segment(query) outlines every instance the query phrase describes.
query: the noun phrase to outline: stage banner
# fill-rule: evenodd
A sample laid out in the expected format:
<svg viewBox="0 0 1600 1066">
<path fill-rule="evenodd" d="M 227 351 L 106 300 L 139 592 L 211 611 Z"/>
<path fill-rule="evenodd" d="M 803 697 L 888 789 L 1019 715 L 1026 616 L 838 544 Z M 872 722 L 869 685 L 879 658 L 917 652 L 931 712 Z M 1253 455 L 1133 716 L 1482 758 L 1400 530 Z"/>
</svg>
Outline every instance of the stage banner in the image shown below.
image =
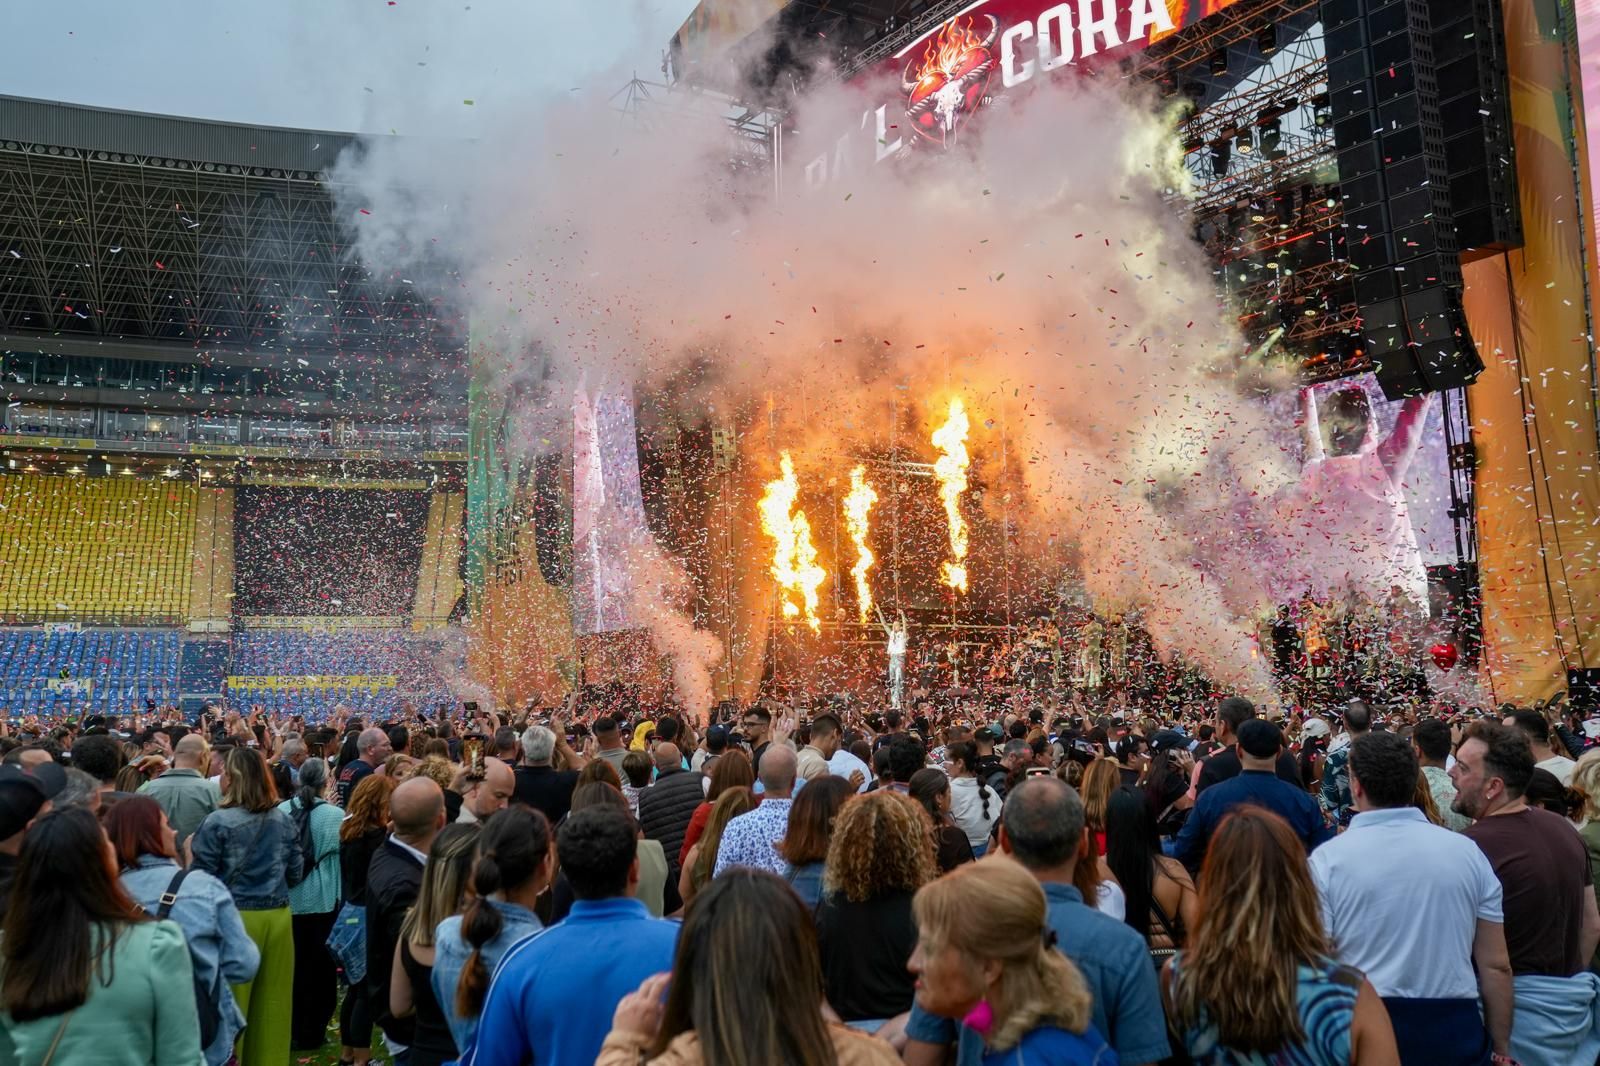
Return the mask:
<svg viewBox="0 0 1600 1066">
<path fill-rule="evenodd" d="M 1464 265 L 1466 313 L 1486 370 L 1468 392 L 1477 449 L 1476 492 L 1483 613 L 1485 681 L 1495 701 L 1526 701 L 1547 696 L 1565 686 L 1565 669 L 1600 666 L 1600 526 L 1600 462 L 1593 390 L 1592 311 L 1585 282 L 1593 265 L 1591 196 L 1578 177 L 1587 171 L 1576 19 L 1572 0 L 1504 0 L 1504 11 L 1515 148 L 1525 235 L 1524 248 Z"/>
<path fill-rule="evenodd" d="M 393 675 L 236 675 L 225 678 L 229 690 L 287 690 L 310 689 L 385 689 L 398 687 L 398 678 Z"/>
<path fill-rule="evenodd" d="M 650 539 L 643 506 L 632 395 L 627 387 L 601 387 L 592 394 L 580 386 L 574 400 L 573 575 L 574 630 L 578 636 L 640 629 L 644 624 L 632 610 L 633 574 L 630 565 L 630 545 Z"/>
<path fill-rule="evenodd" d="M 92 696 L 94 687 L 92 679 L 49 679 L 46 683 L 46 689 L 53 693 L 69 696 L 86 698 Z"/>
<path fill-rule="evenodd" d="M 983 0 L 959 7 L 952 15 L 853 76 L 867 93 L 859 125 L 824 132 L 817 141 L 804 130 L 784 157 L 800 169 L 785 180 L 801 180 L 804 189 L 819 190 L 857 169 L 916 152 L 943 151 L 958 144 L 970 122 L 982 123 L 984 109 L 1004 94 L 1030 84 L 1044 84 L 1083 65 L 1098 67 L 1138 52 L 1233 6 L 1238 0 Z"/>
</svg>

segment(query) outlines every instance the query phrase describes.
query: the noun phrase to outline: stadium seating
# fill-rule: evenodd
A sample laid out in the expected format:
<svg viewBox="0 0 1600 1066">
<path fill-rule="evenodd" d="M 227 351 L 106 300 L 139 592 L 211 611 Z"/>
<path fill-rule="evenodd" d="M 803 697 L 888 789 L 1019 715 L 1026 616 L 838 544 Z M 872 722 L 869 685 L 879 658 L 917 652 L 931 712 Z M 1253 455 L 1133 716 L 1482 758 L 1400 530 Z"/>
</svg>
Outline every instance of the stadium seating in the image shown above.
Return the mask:
<svg viewBox="0 0 1600 1066">
<path fill-rule="evenodd" d="M 351 488 L 293 488 L 240 486 L 234 496 L 236 614 L 247 616 L 409 616 L 413 610 L 429 511 L 430 494 L 424 490 L 390 490 Z"/>
<path fill-rule="evenodd" d="M 173 631 L 90 629 L 68 633 L 51 633 L 40 629 L 0 631 L 0 706 L 9 717 L 32 715 L 126 714 L 141 711 L 147 699 L 164 705 L 177 699 L 180 633 Z M 48 683 L 54 679 L 92 682 L 92 694 L 86 697 L 49 690 Z"/>
<path fill-rule="evenodd" d="M 242 631 L 235 634 L 230 676 L 290 678 L 312 676 L 353 677 L 395 677 L 395 687 L 306 689 L 289 687 L 229 688 L 228 699 L 236 706 L 260 705 L 270 711 L 305 714 L 311 721 L 324 717 L 337 703 L 362 713 L 388 713 L 404 698 L 428 713 L 452 698 L 436 664 L 442 646 L 436 641 L 396 629 L 361 629 L 330 633 L 271 629 Z"/>
<path fill-rule="evenodd" d="M 179 621 L 188 612 L 193 565 L 192 553 L 196 488 L 193 484 L 119 477 L 5 475 L 0 482 L 0 586 L 0 619 L 16 622 L 51 620 L 169 623 Z"/>
</svg>

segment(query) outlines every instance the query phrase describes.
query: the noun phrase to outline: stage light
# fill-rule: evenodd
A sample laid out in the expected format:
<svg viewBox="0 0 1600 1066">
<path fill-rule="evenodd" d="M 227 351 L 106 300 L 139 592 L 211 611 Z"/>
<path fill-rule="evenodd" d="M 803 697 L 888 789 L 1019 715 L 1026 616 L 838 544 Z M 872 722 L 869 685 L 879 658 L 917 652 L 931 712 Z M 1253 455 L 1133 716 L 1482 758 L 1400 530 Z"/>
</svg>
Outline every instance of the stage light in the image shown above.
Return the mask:
<svg viewBox="0 0 1600 1066">
<path fill-rule="evenodd" d="M 1225 48 L 1214 51 L 1209 58 L 1209 70 L 1214 75 L 1220 75 L 1228 72 L 1229 64 L 1227 51 Z"/>
<path fill-rule="evenodd" d="M 1275 118 L 1261 125 L 1260 130 L 1261 147 L 1265 156 L 1270 159 L 1282 159 L 1288 154 L 1281 149 L 1281 121 Z"/>
<path fill-rule="evenodd" d="M 1225 176 L 1230 163 L 1232 146 L 1230 141 L 1225 138 L 1212 143 L 1210 149 L 1210 160 L 1212 176 L 1217 179 Z"/>
<path fill-rule="evenodd" d="M 1247 155 L 1253 151 L 1255 146 L 1252 131 L 1247 129 L 1239 131 L 1235 143 L 1236 147 L 1240 154 Z"/>
<path fill-rule="evenodd" d="M 1256 34 L 1255 43 L 1263 56 L 1270 56 L 1278 50 L 1277 33 L 1276 23 L 1269 23 L 1261 28 Z"/>
<path fill-rule="evenodd" d="M 1328 127 L 1331 123 L 1331 107 L 1329 98 L 1327 94 L 1320 94 L 1312 99 L 1313 124 L 1319 129 Z"/>
</svg>

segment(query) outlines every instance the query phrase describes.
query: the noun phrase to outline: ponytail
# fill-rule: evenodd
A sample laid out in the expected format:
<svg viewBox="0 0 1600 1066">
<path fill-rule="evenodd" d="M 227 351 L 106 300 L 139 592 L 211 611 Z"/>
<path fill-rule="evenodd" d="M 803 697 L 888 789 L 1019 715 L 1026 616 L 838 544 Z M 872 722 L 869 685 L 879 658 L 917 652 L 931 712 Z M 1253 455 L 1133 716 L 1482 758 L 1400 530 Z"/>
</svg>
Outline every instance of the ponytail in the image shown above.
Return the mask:
<svg viewBox="0 0 1600 1066">
<path fill-rule="evenodd" d="M 504 926 L 504 919 L 489 897 L 522 887 L 538 874 L 551 848 L 551 834 L 548 820 L 538 811 L 518 805 L 504 809 L 491 817 L 479 839 L 479 855 L 472 873 L 473 899 L 464 913 L 460 930 L 461 940 L 473 948 L 457 983 L 453 1011 L 462 1018 L 477 1017 L 482 1011 L 492 973 L 483 953 L 484 946 L 499 936 Z"/>
<path fill-rule="evenodd" d="M 982 807 L 982 817 L 986 823 L 992 821 L 990 813 L 989 802 L 993 792 L 987 785 L 979 771 L 975 745 L 965 742 L 957 742 L 948 746 L 947 753 L 951 759 L 959 763 L 965 772 L 972 774 L 977 782 L 979 796 Z"/>
</svg>

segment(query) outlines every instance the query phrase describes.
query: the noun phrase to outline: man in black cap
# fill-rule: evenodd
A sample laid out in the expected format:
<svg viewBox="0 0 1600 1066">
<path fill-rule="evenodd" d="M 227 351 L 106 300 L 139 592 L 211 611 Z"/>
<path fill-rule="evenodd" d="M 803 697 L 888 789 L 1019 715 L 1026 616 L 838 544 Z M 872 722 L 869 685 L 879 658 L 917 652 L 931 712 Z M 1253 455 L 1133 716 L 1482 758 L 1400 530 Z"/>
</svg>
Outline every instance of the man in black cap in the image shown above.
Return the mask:
<svg viewBox="0 0 1600 1066">
<path fill-rule="evenodd" d="M 22 844 L 28 828 L 36 819 L 50 810 L 52 799 L 66 787 L 66 776 L 61 767 L 51 761 L 38 765 L 31 773 L 14 766 L 0 767 L 0 914 L 4 914 L 9 904 L 9 896 Z"/>
<path fill-rule="evenodd" d="M 1319 806 L 1304 789 L 1284 782 L 1275 774 L 1275 765 L 1283 747 L 1282 734 L 1274 723 L 1252 717 L 1238 725 L 1235 748 L 1242 767 L 1241 773 L 1202 792 L 1176 841 L 1175 856 L 1194 872 L 1200 869 L 1212 832 L 1230 810 L 1244 803 L 1257 805 L 1282 816 L 1305 844 L 1308 852 L 1333 836 Z"/>
</svg>

